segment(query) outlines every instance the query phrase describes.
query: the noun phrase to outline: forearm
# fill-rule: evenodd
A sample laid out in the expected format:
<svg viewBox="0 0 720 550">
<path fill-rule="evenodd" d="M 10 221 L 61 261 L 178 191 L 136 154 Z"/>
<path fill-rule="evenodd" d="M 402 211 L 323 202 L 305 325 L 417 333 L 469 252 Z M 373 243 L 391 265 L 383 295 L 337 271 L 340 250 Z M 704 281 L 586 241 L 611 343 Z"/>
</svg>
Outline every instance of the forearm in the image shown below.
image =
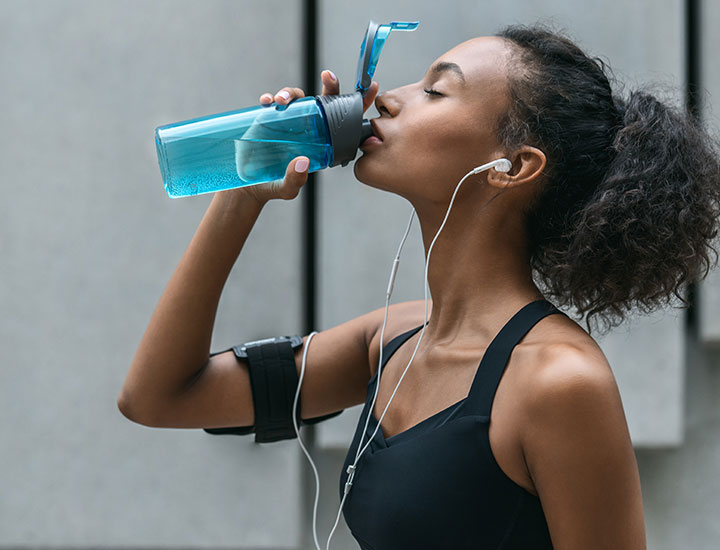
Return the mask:
<svg viewBox="0 0 720 550">
<path fill-rule="evenodd" d="M 228 276 L 265 203 L 236 189 L 216 193 L 189 245 L 162 294 L 139 345 L 124 383 L 119 401 L 138 413 L 148 414 L 170 402 L 204 366 L 208 359 L 214 323 L 220 297 Z"/>
</svg>

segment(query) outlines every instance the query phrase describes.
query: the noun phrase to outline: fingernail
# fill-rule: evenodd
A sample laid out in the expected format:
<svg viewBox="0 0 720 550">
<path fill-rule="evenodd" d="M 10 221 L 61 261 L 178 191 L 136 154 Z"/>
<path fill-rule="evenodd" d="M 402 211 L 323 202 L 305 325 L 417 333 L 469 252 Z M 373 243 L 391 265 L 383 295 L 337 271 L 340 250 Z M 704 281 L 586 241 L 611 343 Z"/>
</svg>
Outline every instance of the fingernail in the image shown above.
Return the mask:
<svg viewBox="0 0 720 550">
<path fill-rule="evenodd" d="M 290 98 L 290 93 L 287 91 L 284 90 L 280 92 L 277 94 L 287 100 L 291 99 Z"/>
<path fill-rule="evenodd" d="M 337 81 L 337 77 L 336 76 L 332 71 L 328 70 L 326 71 L 328 71 L 330 75 L 333 80 L 333 81 Z"/>
<path fill-rule="evenodd" d="M 295 167 L 295 171 L 301 173 L 299 172 L 303 172 L 308 168 L 309 162 L 309 160 L 305 158 L 302 158 L 296 162 Z"/>
</svg>

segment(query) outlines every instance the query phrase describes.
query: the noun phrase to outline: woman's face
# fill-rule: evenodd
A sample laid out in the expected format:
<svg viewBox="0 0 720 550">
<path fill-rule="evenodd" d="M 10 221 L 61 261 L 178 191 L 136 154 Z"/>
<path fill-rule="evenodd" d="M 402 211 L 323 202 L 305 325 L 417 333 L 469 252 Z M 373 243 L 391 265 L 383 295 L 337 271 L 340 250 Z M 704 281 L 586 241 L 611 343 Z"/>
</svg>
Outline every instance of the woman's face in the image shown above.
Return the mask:
<svg viewBox="0 0 720 550">
<path fill-rule="evenodd" d="M 354 163 L 354 173 L 358 180 L 371 186 L 393 192 L 409 199 L 417 198 L 446 203 L 459 180 L 474 167 L 503 156 L 495 134 L 495 123 L 508 106 L 505 63 L 509 52 L 505 41 L 498 37 L 479 37 L 460 44 L 437 59 L 420 81 L 381 93 L 374 102 L 381 117 L 372 120 L 384 142 L 361 146 L 364 154 Z"/>
</svg>

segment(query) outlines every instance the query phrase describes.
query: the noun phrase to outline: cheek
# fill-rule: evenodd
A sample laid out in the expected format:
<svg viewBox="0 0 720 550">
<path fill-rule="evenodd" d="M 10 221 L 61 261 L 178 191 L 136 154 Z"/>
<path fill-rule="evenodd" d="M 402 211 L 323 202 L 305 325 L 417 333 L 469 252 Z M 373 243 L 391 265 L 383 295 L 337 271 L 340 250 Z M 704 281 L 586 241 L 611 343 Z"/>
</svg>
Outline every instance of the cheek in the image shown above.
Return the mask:
<svg viewBox="0 0 720 550">
<path fill-rule="evenodd" d="M 476 159 L 481 158 L 481 154 L 475 154 L 478 148 L 477 139 L 464 125 L 448 120 L 442 120 L 432 124 L 427 124 L 413 132 L 403 135 L 402 141 L 398 144 L 402 150 L 397 152 L 397 161 L 402 164 L 404 160 L 410 159 L 412 163 L 421 174 L 429 174 L 436 178 L 453 177 L 457 172 L 462 170 Z"/>
<path fill-rule="evenodd" d="M 391 191 L 406 197 L 416 193 L 428 198 L 436 192 L 443 193 L 442 189 L 448 185 L 456 183 L 484 157 L 478 142 L 478 136 L 473 134 L 466 121 L 450 120 L 446 117 L 433 117 L 433 119 L 425 118 L 412 124 L 406 124 L 401 133 L 394 134 L 392 140 L 362 154 L 354 164 L 354 175 L 360 181 L 370 186 Z"/>
<path fill-rule="evenodd" d="M 445 188 L 459 180 L 466 171 L 459 175 L 467 161 L 457 150 L 447 146 L 447 142 L 437 143 L 426 138 L 408 142 L 398 140 L 382 150 L 378 148 L 360 157 L 354 164 L 354 174 L 357 180 L 371 187 L 391 192 L 409 199 L 420 197 L 433 200 L 444 200 L 447 193 Z"/>
</svg>

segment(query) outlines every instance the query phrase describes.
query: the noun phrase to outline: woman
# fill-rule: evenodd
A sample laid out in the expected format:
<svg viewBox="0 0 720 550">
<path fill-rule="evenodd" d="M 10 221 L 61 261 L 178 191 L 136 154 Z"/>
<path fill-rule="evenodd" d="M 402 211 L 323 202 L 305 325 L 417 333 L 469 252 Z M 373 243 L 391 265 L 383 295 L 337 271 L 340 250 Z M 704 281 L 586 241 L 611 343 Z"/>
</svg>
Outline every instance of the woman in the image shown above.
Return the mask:
<svg viewBox="0 0 720 550">
<path fill-rule="evenodd" d="M 301 391 L 301 417 L 313 418 L 366 402 L 345 466 L 355 457 L 369 411 L 370 429 L 382 425 L 360 462 L 343 511 L 349 526 L 363 548 L 461 548 L 631 550 L 645 549 L 644 519 L 638 471 L 621 400 L 611 368 L 597 344 L 584 329 L 545 300 L 571 307 L 608 327 L 619 323 L 632 308 L 648 311 L 683 293 L 683 285 L 707 274 L 720 197 L 720 169 L 716 146 L 691 119 L 641 90 L 623 99 L 613 93 L 602 61 L 587 56 L 568 39 L 543 27 L 509 26 L 496 35 L 465 41 L 439 57 L 420 81 L 379 94 L 375 82 L 366 97 L 365 110 L 373 100 L 381 116 L 373 121 L 378 140 L 366 142 L 353 170 L 360 182 L 405 197 L 417 211 L 426 252 L 440 227 L 458 182 L 475 167 L 501 157 L 513 163 L 509 173 L 491 169 L 472 176 L 460 187 L 448 219 L 433 248 L 427 279 L 433 299 L 426 327 L 424 300 L 391 305 L 382 343 L 382 384 L 378 380 L 384 307 L 313 336 Z M 249 377 L 230 351 L 208 358 L 216 307 L 227 277 L 258 215 L 269 199 L 294 199 L 307 178 L 305 156 L 292 160 L 283 181 L 216 193 L 191 243 L 164 292 L 137 351 L 118 402 L 123 414 L 144 425 L 181 428 L 252 426 L 254 419 Z M 290 87 L 260 101 L 284 104 L 305 93 Z M 339 94 L 339 84 L 330 71 L 322 72 L 323 94 Z M 349 477 L 345 467 L 340 482 L 341 497 Z M 418 342 L 412 366 L 397 386 Z M 304 347 L 294 352 L 300 368 Z"/>
</svg>

